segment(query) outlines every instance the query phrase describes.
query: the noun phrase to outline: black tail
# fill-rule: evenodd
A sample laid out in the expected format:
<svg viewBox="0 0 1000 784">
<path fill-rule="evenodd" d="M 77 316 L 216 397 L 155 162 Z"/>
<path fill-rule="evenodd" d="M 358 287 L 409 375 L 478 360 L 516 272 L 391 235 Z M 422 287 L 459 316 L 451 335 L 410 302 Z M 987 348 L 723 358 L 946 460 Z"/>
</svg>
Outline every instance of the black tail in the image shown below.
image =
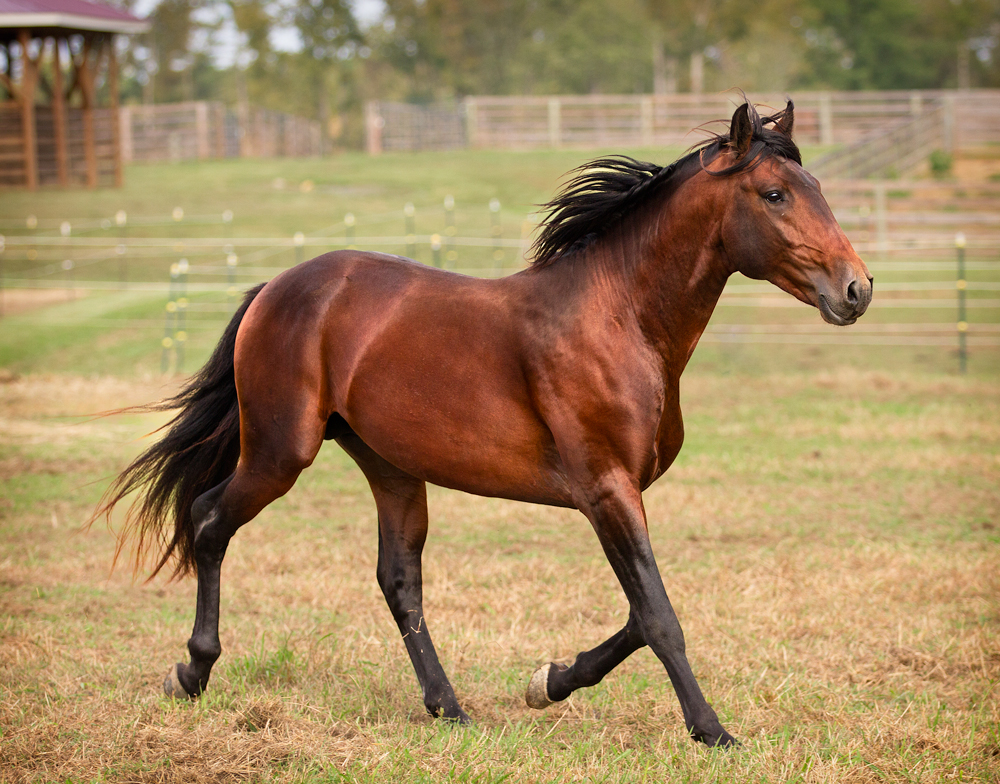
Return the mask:
<svg viewBox="0 0 1000 784">
<path fill-rule="evenodd" d="M 197 497 L 226 479 L 235 470 L 240 451 L 239 409 L 234 375 L 234 352 L 238 328 L 249 306 L 265 284 L 261 284 L 246 292 L 243 302 L 226 328 L 210 359 L 178 394 L 160 402 L 127 410 L 160 411 L 180 409 L 179 413 L 165 426 L 166 435 L 134 460 L 120 475 L 106 492 L 92 520 L 103 515 L 109 519 L 115 505 L 136 489 L 142 493 L 129 510 L 124 527 L 118 536 L 116 560 L 129 540 L 136 539 L 134 568 L 137 572 L 154 546 L 160 554 L 150 576 L 155 576 L 173 557 L 176 561 L 173 578 L 196 572 L 192 504 Z M 172 536 L 167 527 L 171 510 L 175 519 Z"/>
</svg>

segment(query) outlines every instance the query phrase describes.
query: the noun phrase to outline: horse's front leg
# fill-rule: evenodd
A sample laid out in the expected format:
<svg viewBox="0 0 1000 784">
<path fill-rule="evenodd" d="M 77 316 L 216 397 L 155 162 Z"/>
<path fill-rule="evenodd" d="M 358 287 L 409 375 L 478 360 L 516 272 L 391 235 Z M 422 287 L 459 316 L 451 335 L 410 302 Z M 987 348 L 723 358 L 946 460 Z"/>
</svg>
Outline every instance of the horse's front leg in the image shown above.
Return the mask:
<svg viewBox="0 0 1000 784">
<path fill-rule="evenodd" d="M 581 494 L 581 509 L 590 520 L 630 603 L 630 624 L 635 623 L 644 643 L 651 648 L 664 665 L 679 699 L 687 729 L 693 738 L 710 746 L 735 744 L 735 740 L 721 725 L 716 714 L 704 697 L 686 657 L 684 636 L 661 579 L 651 547 L 639 487 L 623 472 L 610 472 L 592 482 Z M 605 654 L 597 657 L 598 671 L 606 666 L 612 667 L 639 646 L 628 625 L 606 644 L 608 650 L 595 649 L 591 654 Z M 554 684 L 558 689 L 559 679 L 557 675 Z M 550 698 L 558 695 L 550 690 Z"/>
<path fill-rule="evenodd" d="M 591 650 L 579 653 L 570 667 L 548 663 L 539 668 L 531 677 L 526 694 L 526 701 L 529 707 L 541 710 L 554 702 L 565 700 L 576 690 L 596 685 L 631 654 L 646 644 L 634 612 L 630 612 L 626 626 L 615 635 Z"/>
</svg>

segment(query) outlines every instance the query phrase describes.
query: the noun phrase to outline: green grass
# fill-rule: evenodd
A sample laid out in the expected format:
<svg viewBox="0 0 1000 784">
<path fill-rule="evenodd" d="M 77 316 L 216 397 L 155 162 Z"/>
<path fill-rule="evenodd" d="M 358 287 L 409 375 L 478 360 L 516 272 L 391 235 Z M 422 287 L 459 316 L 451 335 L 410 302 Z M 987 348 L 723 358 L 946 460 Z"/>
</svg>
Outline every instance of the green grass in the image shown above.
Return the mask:
<svg viewBox="0 0 1000 784">
<path fill-rule="evenodd" d="M 191 274 L 184 369 L 196 368 L 208 355 L 234 301 L 224 291 L 230 282 L 221 245 L 205 252 L 181 241 L 189 237 L 215 237 L 232 242 L 240 261 L 234 286 L 243 289 L 296 262 L 294 248 L 261 249 L 250 244 L 255 237 L 290 238 L 298 230 L 308 235 L 329 228 L 330 244 L 303 248 L 310 256 L 346 243 L 344 226 L 335 227 L 349 210 L 358 217 L 357 235 L 402 236 L 406 230 L 402 206 L 409 201 L 416 206 L 415 233 L 445 232 L 444 198 L 455 197 L 459 236 L 490 237 L 488 200 L 500 198 L 503 237 L 513 240 L 525 236 L 525 217 L 556 192 L 562 174 L 599 153 L 574 151 L 503 152 L 463 151 L 457 153 L 391 154 L 375 157 L 352 153 L 324 159 L 233 161 L 130 167 L 122 190 L 19 192 L 0 192 L 0 215 L 15 223 L 30 214 L 43 221 L 111 218 L 120 208 L 132 216 L 168 216 L 175 206 L 183 206 L 187 220 L 150 226 L 128 226 L 127 238 L 164 237 L 179 244 L 157 249 L 130 249 L 126 256 L 128 282 L 168 285 L 170 266 L 187 256 L 200 274 Z M 77 302 L 8 315 L 0 332 L 0 365 L 19 373 L 58 369 L 69 372 L 145 375 L 160 372 L 167 291 L 93 291 Z M 957 369 L 957 336 L 949 346 L 860 346 L 852 337 L 872 325 L 888 323 L 940 323 L 949 335 L 957 316 L 952 308 L 888 308 L 893 298 L 921 296 L 883 290 L 887 285 L 941 281 L 944 290 L 926 296 L 948 299 L 954 296 L 952 270 L 900 270 L 875 260 L 876 300 L 856 330 L 822 330 L 820 345 L 722 344 L 709 332 L 693 363 L 720 372 L 754 373 L 793 370 L 813 371 L 832 366 L 944 373 Z M 7 288 L 2 300 L 9 304 L 24 291 L 10 285 L 41 285 L 67 288 L 102 281 L 117 287 L 121 259 L 117 256 L 66 272 L 59 267 L 67 249 L 38 245 L 35 259 L 28 259 L 28 246 L 12 244 L 26 229 L 5 229 L 11 241 L 0 257 Z M 722 300 L 711 325 L 821 325 L 817 312 L 809 307 L 746 308 Z M 502 263 L 492 260 L 492 248 L 458 247 L 458 259 L 444 263 L 480 274 L 508 273 L 522 264 L 519 248 L 505 248 Z M 1000 366 L 1000 348 L 990 345 L 970 351 L 970 373 L 989 376 Z M 972 328 L 1000 323 L 1000 308 L 969 310 Z M 625 151 L 664 164 L 677 157 L 682 149 Z M 219 216 L 228 208 L 236 214 L 231 230 L 218 220 L 208 224 L 189 221 L 192 216 Z M 966 275 L 971 282 L 997 282 L 998 271 L 973 269 Z M 117 236 L 118 228 L 83 230 L 85 237 Z M 371 248 L 405 254 L 407 247 L 378 242 Z M 415 256 L 426 263 L 432 261 L 428 245 L 421 244 Z M 995 298 L 996 292 L 969 291 L 969 300 Z M 212 284 L 223 291 L 197 293 L 198 284 Z M 760 296 L 790 300 L 772 287 Z M 298 187 L 307 180 L 313 185 L 307 193 Z M 58 230 L 49 227 L 39 233 L 54 236 Z M 990 252 L 975 258 L 996 261 Z M 736 276 L 732 286 L 748 283 Z"/>
</svg>

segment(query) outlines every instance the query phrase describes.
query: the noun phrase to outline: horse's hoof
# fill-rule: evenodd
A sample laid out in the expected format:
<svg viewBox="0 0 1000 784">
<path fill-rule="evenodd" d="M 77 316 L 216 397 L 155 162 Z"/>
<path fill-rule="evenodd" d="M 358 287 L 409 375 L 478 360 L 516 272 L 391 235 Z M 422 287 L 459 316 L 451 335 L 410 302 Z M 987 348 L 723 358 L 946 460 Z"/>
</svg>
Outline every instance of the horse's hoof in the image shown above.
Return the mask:
<svg viewBox="0 0 1000 784">
<path fill-rule="evenodd" d="M 538 668 L 532 675 L 526 690 L 525 698 L 527 705 L 531 708 L 539 710 L 543 709 L 554 703 L 549 697 L 547 687 L 549 674 L 552 664 L 548 663 Z"/>
<path fill-rule="evenodd" d="M 167 697 L 180 700 L 187 700 L 192 699 L 194 695 L 190 695 L 181 683 L 179 671 L 182 664 L 175 664 L 166 677 L 163 684 L 163 690 Z"/>
<path fill-rule="evenodd" d="M 693 740 L 700 742 L 711 748 L 729 749 L 738 748 L 742 744 L 728 732 L 719 725 L 718 730 L 705 732 L 701 733 L 692 731 L 691 736 Z"/>
<path fill-rule="evenodd" d="M 473 722 L 471 718 L 459 707 L 457 715 L 441 715 L 439 719 L 447 723 L 457 726 L 471 726 Z"/>
</svg>

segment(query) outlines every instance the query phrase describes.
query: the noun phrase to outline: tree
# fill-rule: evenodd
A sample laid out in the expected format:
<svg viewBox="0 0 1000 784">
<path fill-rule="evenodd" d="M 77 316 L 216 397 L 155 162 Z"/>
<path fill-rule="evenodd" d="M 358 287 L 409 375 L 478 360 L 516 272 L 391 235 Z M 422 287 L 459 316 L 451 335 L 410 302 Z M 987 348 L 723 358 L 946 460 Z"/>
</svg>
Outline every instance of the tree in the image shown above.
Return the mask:
<svg viewBox="0 0 1000 784">
<path fill-rule="evenodd" d="M 510 69 L 510 79 L 504 92 L 549 93 L 623 93 L 648 92 L 652 87 L 652 39 L 645 10 L 638 0 L 538 0 L 527 19 L 526 34 L 520 43 L 517 56 Z"/>
<path fill-rule="evenodd" d="M 993 77 L 989 77 L 1000 16 L 997 4 L 987 0 L 810 0 L 817 13 L 817 24 L 805 31 L 809 46 L 807 57 L 812 69 L 811 82 L 836 89 L 896 89 L 959 86 L 961 67 L 975 49 L 976 39 L 981 37 L 986 44 L 976 51 L 983 54 L 978 71 L 988 83 L 996 74 L 996 65 L 992 66 Z"/>
<path fill-rule="evenodd" d="M 346 0 L 300 0 L 292 9 L 292 19 L 302 41 L 301 66 L 316 102 L 316 113 L 321 122 L 324 135 L 330 130 L 331 104 L 331 91 L 337 87 L 335 76 L 345 76 L 341 64 L 357 55 L 364 41 L 350 6 Z M 350 102 L 352 96 L 349 90 L 340 90 L 334 101 L 338 109 L 343 104 Z"/>
</svg>

